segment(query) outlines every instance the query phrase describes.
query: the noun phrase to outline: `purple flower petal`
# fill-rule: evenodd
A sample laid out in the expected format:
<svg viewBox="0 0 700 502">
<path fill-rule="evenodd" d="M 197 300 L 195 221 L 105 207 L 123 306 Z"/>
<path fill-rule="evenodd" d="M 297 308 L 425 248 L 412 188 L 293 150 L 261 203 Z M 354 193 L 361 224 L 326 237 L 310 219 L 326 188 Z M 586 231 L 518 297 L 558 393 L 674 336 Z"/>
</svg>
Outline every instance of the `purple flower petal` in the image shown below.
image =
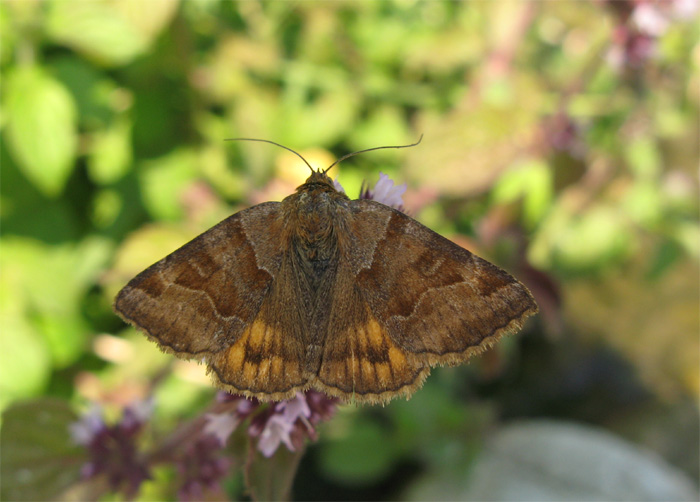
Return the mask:
<svg viewBox="0 0 700 502">
<path fill-rule="evenodd" d="M 394 181 L 387 175 L 380 172 L 380 178 L 371 193 L 371 199 L 391 207 L 398 208 L 403 206 L 402 196 L 407 189 L 407 185 L 405 184 L 397 186 L 394 185 Z"/>
<path fill-rule="evenodd" d="M 207 414 L 206 417 L 207 423 L 203 430 L 204 434 L 210 434 L 217 438 L 222 447 L 225 445 L 229 437 L 238 425 L 238 421 L 231 413 L 222 413 L 218 414 Z"/>
<path fill-rule="evenodd" d="M 259 401 L 255 399 L 242 399 L 238 404 L 236 410 L 236 414 L 241 418 L 245 418 L 257 409 L 260 405 Z"/>
<path fill-rule="evenodd" d="M 270 458 L 275 452 L 282 441 L 290 451 L 294 451 L 294 447 L 290 435 L 294 425 L 290 423 L 281 415 L 276 415 L 271 416 L 267 422 L 260 436 L 258 443 L 258 448 L 264 456 Z"/>
<path fill-rule="evenodd" d="M 299 417 L 309 418 L 311 411 L 305 397 L 301 392 L 297 392 L 296 396 L 289 400 L 278 403 L 277 410 L 282 411 L 285 419 L 292 425 Z"/>
</svg>

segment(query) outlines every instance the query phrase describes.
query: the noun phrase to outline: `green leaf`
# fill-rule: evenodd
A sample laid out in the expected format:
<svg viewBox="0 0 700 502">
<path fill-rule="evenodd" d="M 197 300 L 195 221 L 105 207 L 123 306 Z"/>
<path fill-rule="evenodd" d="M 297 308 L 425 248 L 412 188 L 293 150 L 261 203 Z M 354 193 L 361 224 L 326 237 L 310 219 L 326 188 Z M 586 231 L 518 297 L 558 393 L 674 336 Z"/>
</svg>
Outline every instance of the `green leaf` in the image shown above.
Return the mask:
<svg viewBox="0 0 700 502">
<path fill-rule="evenodd" d="M 540 268 L 548 268 L 555 264 L 568 272 L 579 273 L 601 270 L 627 256 L 632 249 L 634 237 L 626 217 L 619 209 L 605 204 L 599 204 L 592 206 L 584 212 L 574 213 L 566 204 L 560 202 L 550 211 L 538 230 L 528 251 L 529 259 Z"/>
<path fill-rule="evenodd" d="M 109 242 L 97 237 L 87 239 L 78 245 L 50 246 L 31 239 L 15 237 L 2 240 L 3 252 L 0 256 L 0 267 L 11 272 L 2 276 L 8 282 L 7 286 L 11 299 L 15 296 L 23 299 L 23 303 L 14 305 L 13 311 L 18 320 L 18 327 L 29 326 L 48 343 L 53 365 L 61 367 L 70 363 L 82 353 L 89 330 L 81 314 L 81 301 L 88 288 L 93 284 L 110 254 L 111 246 Z M 17 371 L 27 371 L 20 367 Z M 21 345 L 21 340 L 15 342 Z"/>
<path fill-rule="evenodd" d="M 13 25 L 11 15 L 6 3 L 5 4 L 0 5 L 0 64 L 5 65 L 11 58 L 13 51 L 14 53 L 17 36 L 17 31 Z"/>
<path fill-rule="evenodd" d="M 118 13 L 135 26 L 138 31 L 147 37 L 149 41 L 153 40 L 173 17 L 179 8 L 179 0 L 150 0 L 146 3 L 141 0 L 112 0 L 111 4 Z"/>
<path fill-rule="evenodd" d="M 69 425 L 78 418 L 65 401 L 45 398 L 13 405 L 4 412 L 0 440 L 2 447 L 0 451 L 0 476 L 2 480 L 0 495 L 3 500 L 56 500 L 72 485 L 79 481 L 81 467 L 86 460 L 85 450 L 72 442 L 69 433 Z"/>
<path fill-rule="evenodd" d="M 120 193 L 116 190 L 108 189 L 104 189 L 96 192 L 93 201 L 93 205 L 91 218 L 94 225 L 98 228 L 103 229 L 113 225 L 119 216 L 124 206 L 124 202 Z"/>
<path fill-rule="evenodd" d="M 61 192 L 74 166 L 77 146 L 76 109 L 72 97 L 62 84 L 36 66 L 26 66 L 14 69 L 7 78 L 4 102 L 7 123 L 6 132 L 9 148 L 24 175 L 40 190 L 46 195 L 55 196 Z"/>
<path fill-rule="evenodd" d="M 46 31 L 53 40 L 73 48 L 78 51 L 107 64 L 124 64 L 143 54 L 163 28 L 172 18 L 178 7 L 178 2 L 171 0 L 150 0 L 146 2 L 135 0 L 93 0 L 86 2 L 75 2 L 60 0 L 53 0 L 48 11 Z"/>
<path fill-rule="evenodd" d="M 463 381 L 465 372 L 454 368 L 442 368 L 433 372 L 423 389 L 407 401 L 398 400 L 387 410 L 392 418 L 392 435 L 384 435 L 384 442 L 391 441 L 403 452 L 413 456 L 417 455 L 431 465 L 448 467 L 457 462 L 463 462 L 468 458 L 487 426 L 493 419 L 490 411 L 487 407 L 474 404 L 467 406 L 462 402 L 454 398 L 454 387 L 457 381 Z"/>
<path fill-rule="evenodd" d="M 68 53 L 51 60 L 51 72 L 64 84 L 74 98 L 79 118 L 79 126 L 91 130 L 100 125 L 109 123 L 114 119 L 115 111 L 121 111 L 125 109 L 124 100 L 131 99 L 128 91 L 112 80 L 98 67 L 81 58 L 76 53 Z"/>
<path fill-rule="evenodd" d="M 624 153 L 632 171 L 639 177 L 652 180 L 658 175 L 663 163 L 658 147 L 652 138 L 645 137 L 632 142 L 627 145 Z"/>
<path fill-rule="evenodd" d="M 284 117 L 280 120 L 283 130 L 282 136 L 286 142 L 298 148 L 312 146 L 332 144 L 342 138 L 351 129 L 357 118 L 359 102 L 355 93 L 350 86 L 339 86 L 325 93 L 312 103 L 302 103 L 295 100 L 283 102 Z"/>
<path fill-rule="evenodd" d="M 90 154 L 88 158 L 88 173 L 93 181 L 99 184 L 110 184 L 120 179 L 130 170 L 132 162 L 131 123 L 127 118 L 122 118 L 110 127 L 95 134 Z"/>
<path fill-rule="evenodd" d="M 492 195 L 495 202 L 501 204 L 511 203 L 521 198 L 523 199 L 523 217 L 527 226 L 532 229 L 543 217 L 551 205 L 553 197 L 553 181 L 551 171 L 546 163 L 540 159 L 530 159 L 530 160 L 518 163 L 501 177 L 494 189 Z"/>
<path fill-rule="evenodd" d="M 4 273 L 0 278 L 0 316 L 3 320 L 2 325 L 2 336 L 0 336 L 0 409 L 8 405 L 11 401 L 36 395 L 45 387 L 49 380 L 51 371 L 51 355 L 47 344 L 38 331 L 26 318 L 22 313 L 8 305 L 9 298 L 17 293 L 13 291 L 8 291 L 9 285 Z"/>
<path fill-rule="evenodd" d="M 126 63 L 144 51 L 147 46 L 147 40 L 137 27 L 108 2 L 104 1 L 73 2 L 58 0 L 53 0 L 50 5 L 47 16 L 46 34 L 56 42 L 64 44 L 101 61 L 105 63 L 118 64 Z"/>
<path fill-rule="evenodd" d="M 391 106 L 383 106 L 371 111 L 368 118 L 364 121 L 351 133 L 350 140 L 353 148 L 359 150 L 376 146 L 381 146 L 378 141 L 386 145 L 396 145 L 405 144 L 416 140 L 409 131 L 399 108 Z M 388 150 L 376 152 L 377 158 L 388 158 L 396 161 L 398 158 L 395 152 Z"/>
<path fill-rule="evenodd" d="M 184 214 L 182 199 L 183 190 L 196 178 L 197 174 L 195 153 L 189 150 L 182 149 L 173 152 L 161 158 L 146 162 L 140 172 L 140 182 L 144 199 L 144 204 L 154 219 L 176 221 L 181 219 Z"/>
<path fill-rule="evenodd" d="M 37 189 L 22 173 L 18 165 L 12 158 L 8 148 L 7 141 L 0 141 L 0 167 L 1 172 L 0 195 L 0 226 L 3 235 L 13 235 L 34 236 L 48 243 L 65 242 L 78 238 L 81 215 L 75 210 L 73 205 L 74 201 L 67 198 L 46 199 Z"/>
<path fill-rule="evenodd" d="M 651 179 L 645 178 L 635 180 L 628 189 L 622 201 L 621 205 L 627 213 L 635 222 L 652 229 L 663 223 L 664 213 L 662 195 L 658 183 Z"/>
</svg>

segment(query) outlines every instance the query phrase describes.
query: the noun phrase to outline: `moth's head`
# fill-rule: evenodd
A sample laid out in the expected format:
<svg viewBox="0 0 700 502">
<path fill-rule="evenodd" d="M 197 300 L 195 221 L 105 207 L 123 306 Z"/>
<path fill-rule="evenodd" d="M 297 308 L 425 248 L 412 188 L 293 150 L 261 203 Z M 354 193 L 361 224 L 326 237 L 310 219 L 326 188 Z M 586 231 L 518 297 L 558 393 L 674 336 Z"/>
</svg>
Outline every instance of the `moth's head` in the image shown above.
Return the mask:
<svg viewBox="0 0 700 502">
<path fill-rule="evenodd" d="M 314 170 L 312 168 L 312 172 L 303 185 L 327 185 L 336 190 L 332 179 L 326 174 L 327 170 L 320 170 L 322 169 Z"/>
</svg>

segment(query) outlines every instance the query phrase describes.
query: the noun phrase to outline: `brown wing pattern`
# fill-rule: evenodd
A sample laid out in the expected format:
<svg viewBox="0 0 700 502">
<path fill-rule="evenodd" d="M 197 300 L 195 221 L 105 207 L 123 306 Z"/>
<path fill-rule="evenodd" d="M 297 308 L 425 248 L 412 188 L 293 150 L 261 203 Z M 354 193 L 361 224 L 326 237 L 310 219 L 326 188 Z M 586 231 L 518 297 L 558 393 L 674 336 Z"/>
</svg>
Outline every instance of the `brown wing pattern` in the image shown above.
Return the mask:
<svg viewBox="0 0 700 502">
<path fill-rule="evenodd" d="M 353 283 L 355 278 L 350 271 L 341 269 L 338 274 L 335 291 L 329 313 L 330 327 L 324 343 L 320 364 L 313 386 L 324 392 L 347 399 L 349 396 L 357 401 L 378 402 L 389 399 L 398 394 L 407 394 L 416 389 L 428 374 L 428 370 L 408 360 L 408 354 L 393 342 L 386 329 L 370 311 L 361 291 Z M 349 284 L 342 284 L 343 279 L 348 280 Z"/>
<path fill-rule="evenodd" d="M 341 314 L 329 325 L 342 326 L 341 331 L 329 331 L 318 377 L 321 385 L 346 393 L 347 382 L 352 381 L 356 399 L 369 402 L 385 401 L 397 395 L 409 395 L 421 385 L 431 366 L 438 364 L 456 364 L 483 350 L 502 336 L 520 328 L 525 318 L 537 312 L 537 306 L 527 288 L 501 269 L 479 258 L 400 212 L 374 202 L 352 201 L 356 212 L 351 227 L 365 239 L 355 240 L 346 262 L 352 269 L 353 286 L 344 288 L 360 299 L 355 302 L 337 293 L 330 313 L 343 310 L 342 304 L 364 305 L 365 311 L 353 312 L 355 322 L 344 327 Z M 339 365 L 344 346 L 352 347 L 354 355 L 360 354 L 359 363 L 346 360 Z M 392 372 L 384 372 L 382 364 L 388 365 Z"/>
<path fill-rule="evenodd" d="M 289 257 L 285 257 L 268 294 L 265 298 L 256 317 L 245 329 L 242 334 L 233 344 L 209 358 L 210 368 L 220 387 L 235 393 L 239 393 L 264 400 L 279 400 L 292 397 L 296 392 L 304 389 L 311 376 L 307 367 L 307 356 L 309 341 L 308 319 L 300 309 L 296 308 L 301 292 L 298 287 L 299 283 Z"/>
<path fill-rule="evenodd" d="M 283 325 L 289 329 L 297 329 L 298 322 L 278 322 L 269 313 L 265 324 L 260 320 L 267 307 L 280 299 L 280 292 L 275 293 L 274 287 L 283 259 L 280 238 L 279 203 L 265 203 L 233 215 L 150 267 L 129 282 L 118 294 L 114 307 L 122 318 L 143 331 L 164 350 L 183 358 L 204 357 L 219 385 L 230 390 L 246 393 L 287 393 L 293 387 L 303 384 L 300 341 L 284 332 Z M 296 362 L 281 361 L 295 357 L 300 359 Z M 281 376 L 284 371 L 290 378 Z"/>
</svg>

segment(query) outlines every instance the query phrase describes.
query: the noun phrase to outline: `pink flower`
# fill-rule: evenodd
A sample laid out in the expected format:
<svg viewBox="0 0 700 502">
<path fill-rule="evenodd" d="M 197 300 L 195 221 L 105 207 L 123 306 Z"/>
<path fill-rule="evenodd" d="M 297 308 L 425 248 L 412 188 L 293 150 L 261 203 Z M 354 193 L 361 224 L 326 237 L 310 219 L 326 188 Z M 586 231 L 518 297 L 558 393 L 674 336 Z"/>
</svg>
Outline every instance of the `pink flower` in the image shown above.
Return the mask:
<svg viewBox="0 0 700 502">
<path fill-rule="evenodd" d="M 291 399 L 271 404 L 267 407 L 253 416 L 248 429 L 248 435 L 252 438 L 257 440 L 257 448 L 267 457 L 272 456 L 280 445 L 284 444 L 290 451 L 295 451 L 302 447 L 306 438 L 317 439 L 315 425 L 324 420 L 331 418 L 334 413 L 338 400 L 327 396 L 321 392 L 310 390 L 303 393 L 298 393 Z"/>
<path fill-rule="evenodd" d="M 217 438 L 222 448 L 225 445 L 229 437 L 238 425 L 239 421 L 235 416 L 230 413 L 222 413 L 218 414 L 207 414 L 206 417 L 207 422 L 202 433 L 211 435 Z"/>
<path fill-rule="evenodd" d="M 307 395 L 298 392 L 294 398 L 274 404 L 273 413 L 268 417 L 262 429 L 258 442 L 258 449 L 267 457 L 272 456 L 282 442 L 290 451 L 294 451 L 303 444 L 304 431 L 314 430 L 308 420 L 311 416 L 311 410 L 307 401 Z"/>
<path fill-rule="evenodd" d="M 89 459 L 81 471 L 84 478 L 92 478 L 100 475 L 104 476 L 112 490 L 123 492 L 127 498 L 132 498 L 137 492 L 142 482 L 150 477 L 150 470 L 140 451 L 137 440 L 144 425 L 150 417 L 153 405 L 151 399 L 132 403 L 123 410 L 121 420 L 111 425 L 104 423 L 102 409 L 96 404 L 78 421 L 68 427 L 74 442 L 86 446 Z"/>
<path fill-rule="evenodd" d="M 305 396 L 301 392 L 297 392 L 296 396 L 290 400 L 282 401 L 276 405 L 276 409 L 283 412 L 284 418 L 293 424 L 300 417 L 309 418 L 311 414 L 311 411 L 307 403 Z"/>
<path fill-rule="evenodd" d="M 406 184 L 395 186 L 393 180 L 387 175 L 380 172 L 380 179 L 371 190 L 364 182 L 360 191 L 360 199 L 373 200 L 384 204 L 404 212 L 402 196 L 406 192 L 407 188 Z M 344 189 L 337 179 L 333 181 L 335 189 L 340 192 L 345 193 Z"/>
<path fill-rule="evenodd" d="M 283 414 L 273 414 L 267 421 L 260 435 L 258 442 L 258 449 L 268 458 L 272 456 L 282 442 L 285 444 L 290 451 L 295 451 L 290 435 L 294 427 L 294 422 L 290 422 Z"/>
<path fill-rule="evenodd" d="M 394 181 L 387 175 L 380 172 L 380 178 L 373 189 L 365 188 L 361 190 L 360 198 L 373 200 L 384 204 L 399 210 L 403 211 L 403 203 L 402 196 L 407 189 L 407 185 L 403 184 L 398 186 L 394 186 Z"/>
</svg>

